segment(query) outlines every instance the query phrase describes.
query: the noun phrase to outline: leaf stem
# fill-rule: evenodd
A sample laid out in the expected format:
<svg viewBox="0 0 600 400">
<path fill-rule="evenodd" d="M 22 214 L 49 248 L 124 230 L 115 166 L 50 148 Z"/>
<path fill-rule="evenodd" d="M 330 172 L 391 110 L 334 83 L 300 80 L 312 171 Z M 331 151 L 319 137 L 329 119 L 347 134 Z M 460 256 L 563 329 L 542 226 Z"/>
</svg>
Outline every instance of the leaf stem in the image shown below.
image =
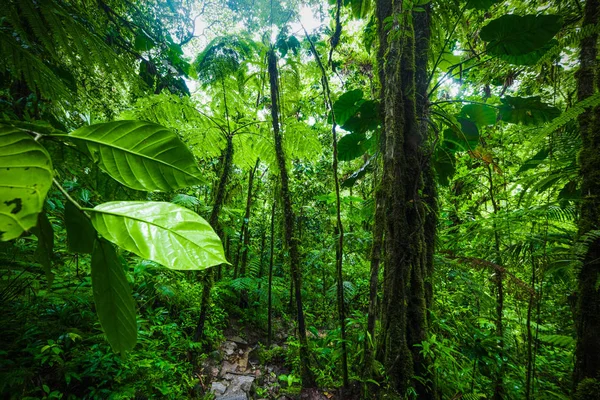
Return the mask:
<svg viewBox="0 0 600 400">
<path fill-rule="evenodd" d="M 54 184 L 59 190 L 71 203 L 77 207 L 77 209 L 83 212 L 84 210 L 82 206 L 68 194 L 68 193 L 56 179 L 57 178 L 53 178 L 53 182 Z"/>
</svg>

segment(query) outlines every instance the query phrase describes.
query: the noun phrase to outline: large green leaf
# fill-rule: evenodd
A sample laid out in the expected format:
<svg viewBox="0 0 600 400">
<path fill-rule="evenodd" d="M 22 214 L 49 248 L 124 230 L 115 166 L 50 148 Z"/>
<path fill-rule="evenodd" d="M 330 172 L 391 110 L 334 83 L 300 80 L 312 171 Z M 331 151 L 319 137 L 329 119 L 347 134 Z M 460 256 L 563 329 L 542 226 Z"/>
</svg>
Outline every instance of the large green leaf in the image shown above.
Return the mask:
<svg viewBox="0 0 600 400">
<path fill-rule="evenodd" d="M 356 89 L 347 92 L 341 95 L 339 99 L 333 104 L 333 111 L 335 115 L 337 125 L 343 125 L 349 118 L 355 114 L 362 102 L 363 94 L 362 90 Z"/>
<path fill-rule="evenodd" d="M 338 142 L 338 159 L 342 161 L 349 161 L 359 157 L 365 153 L 368 147 L 367 139 L 365 135 L 361 133 L 352 133 L 342 137 Z"/>
<path fill-rule="evenodd" d="M 500 109 L 500 115 L 502 120 L 511 123 L 529 125 L 538 125 L 549 122 L 560 115 L 560 109 L 542 102 L 539 96 L 527 97 L 526 98 L 506 96 L 500 100 L 503 104 Z"/>
<path fill-rule="evenodd" d="M 372 100 L 361 102 L 360 106 L 356 109 L 355 113 L 348 118 L 342 126 L 344 130 L 350 131 L 356 133 L 363 133 L 377 129 L 380 123 L 379 108 L 379 103 Z"/>
<path fill-rule="evenodd" d="M 5 241 L 19 237 L 23 232 L 37 225 L 37 216 L 42 210 L 47 192 L 52 184 L 53 168 L 48 152 L 28 134 L 16 128 L 0 125 L 0 240 Z"/>
<path fill-rule="evenodd" d="M 497 113 L 495 108 L 487 105 L 481 104 L 468 104 L 463 106 L 461 110 L 460 115 L 465 117 L 474 122 L 477 126 L 481 127 L 489 125 L 493 125 L 496 121 Z"/>
<path fill-rule="evenodd" d="M 99 319 L 108 341 L 114 351 L 122 354 L 126 351 L 134 349 L 137 338 L 137 329 L 135 303 L 122 265 L 112 244 L 100 238 L 95 243 L 91 263 L 91 273 L 94 301 Z"/>
<path fill-rule="evenodd" d="M 144 258 L 154 261 L 172 269 L 187 270 L 199 270 L 223 263 L 227 263 L 221 242 L 218 236 L 205 220 L 192 211 L 172 203 L 160 202 L 118 201 L 101 204 L 92 209 L 86 209 L 92 213 L 92 222 L 97 231 L 106 239 Z"/>
<path fill-rule="evenodd" d="M 520 55 L 515 55 L 499 54 L 499 58 L 511 64 L 516 65 L 535 65 L 549 50 L 558 45 L 558 40 L 553 39 L 540 48 L 528 53 Z"/>
<path fill-rule="evenodd" d="M 557 15 L 520 15 L 509 14 L 493 20 L 481 29 L 480 34 L 481 39 L 488 42 L 486 47 L 488 54 L 498 56 L 518 56 L 533 52 L 542 48 L 551 41 L 551 40 L 561 28 L 563 22 L 561 17 Z"/>
<path fill-rule="evenodd" d="M 133 189 L 152 191 L 169 191 L 201 183 L 200 173 L 192 154 L 173 132 L 162 126 L 153 123 L 141 121 L 117 121 L 86 126 L 71 132 L 68 137 L 82 147 L 99 166 L 117 181 Z"/>
<path fill-rule="evenodd" d="M 65 224 L 67 231 L 67 242 L 70 251 L 80 253 L 91 254 L 93 250 L 94 244 L 96 237 L 96 232 L 89 218 L 73 204 L 70 201 L 65 204 Z"/>
</svg>

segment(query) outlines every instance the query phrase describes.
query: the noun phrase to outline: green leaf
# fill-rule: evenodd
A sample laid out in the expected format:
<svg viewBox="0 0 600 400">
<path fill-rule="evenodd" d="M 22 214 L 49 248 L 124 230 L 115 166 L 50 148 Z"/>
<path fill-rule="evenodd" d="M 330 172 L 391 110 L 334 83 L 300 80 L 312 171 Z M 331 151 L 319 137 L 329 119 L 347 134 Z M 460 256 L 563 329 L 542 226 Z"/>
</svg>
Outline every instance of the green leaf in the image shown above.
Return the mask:
<svg viewBox="0 0 600 400">
<path fill-rule="evenodd" d="M 480 127 L 489 125 L 493 125 L 496 121 L 497 116 L 496 113 L 496 109 L 493 107 L 481 104 L 468 104 L 463 106 L 461 110 L 460 115 L 466 117 Z"/>
<path fill-rule="evenodd" d="M 51 286 L 54 279 L 54 275 L 51 269 L 52 265 L 52 260 L 54 253 L 54 233 L 53 228 L 45 212 L 38 214 L 38 222 L 36 227 L 32 228 L 32 232 L 37 236 L 38 240 L 35 256 L 44 269 L 49 286 Z"/>
<path fill-rule="evenodd" d="M 91 263 L 91 273 L 94 301 L 99 319 L 108 341 L 114 351 L 121 354 L 134 348 L 137 338 L 137 329 L 135 303 L 122 265 L 112 244 L 103 239 L 95 240 Z"/>
<path fill-rule="evenodd" d="M 333 111 L 335 115 L 336 121 L 338 125 L 343 125 L 349 118 L 355 114 L 359 107 L 362 102 L 363 94 L 362 90 L 358 89 L 344 93 L 334 104 L 333 107 Z"/>
<path fill-rule="evenodd" d="M 220 239 L 207 222 L 191 210 L 171 203 L 162 202 L 118 201 L 101 204 L 92 209 L 86 209 L 92 213 L 92 222 L 97 231 L 106 239 L 139 256 L 159 263 L 171 269 L 186 270 L 199 270 L 227 262 Z"/>
<path fill-rule="evenodd" d="M 372 7 L 371 0 L 350 0 L 350 3 L 352 11 L 352 15 L 354 19 L 362 19 L 367 17 Z"/>
<path fill-rule="evenodd" d="M 80 145 L 101 168 L 117 181 L 133 189 L 152 191 L 169 191 L 201 183 L 200 173 L 193 156 L 189 150 L 173 132 L 162 126 L 148 122 L 138 121 L 117 121 L 82 127 L 72 132 L 67 137 Z"/>
<path fill-rule="evenodd" d="M 555 15 L 526 15 L 522 16 L 509 14 L 493 20 L 481 29 L 480 34 L 480 38 L 488 43 L 486 47 L 488 54 L 498 56 L 520 56 L 540 49 L 550 42 L 551 40 L 561 28 L 563 22 L 562 17 Z"/>
<path fill-rule="evenodd" d="M 361 133 L 354 133 L 343 136 L 338 142 L 338 159 L 341 161 L 349 161 L 355 159 L 359 157 L 365 153 L 367 149 L 367 139 L 365 135 Z"/>
<path fill-rule="evenodd" d="M 560 115 L 560 109 L 541 102 L 540 96 L 526 97 L 527 98 L 506 96 L 500 100 L 503 104 L 500 109 L 500 116 L 503 121 L 510 123 L 529 125 L 539 125 L 550 121 Z"/>
<path fill-rule="evenodd" d="M 345 130 L 356 133 L 363 133 L 377 129 L 380 123 L 379 112 L 379 103 L 373 100 L 369 100 L 361 103 L 353 115 L 348 118 L 344 124 L 342 124 L 342 128 Z"/>
<path fill-rule="evenodd" d="M 80 253 L 91 254 L 93 250 L 95 240 L 97 235 L 95 230 L 89 218 L 73 204 L 69 200 L 65 205 L 65 224 L 67 232 L 67 242 L 70 251 Z"/>
<path fill-rule="evenodd" d="M 7 241 L 18 237 L 25 231 L 37 225 L 37 216 L 42 210 L 45 198 L 52 183 L 53 170 L 50 157 L 45 148 L 38 143 L 28 134 L 16 128 L 0 125 L 0 240 Z"/>
<path fill-rule="evenodd" d="M 498 55 L 500 59 L 514 65 L 534 65 L 550 50 L 554 47 L 558 45 L 558 40 L 553 39 L 540 48 L 528 53 L 520 55 L 510 55 L 504 54 Z"/>
</svg>

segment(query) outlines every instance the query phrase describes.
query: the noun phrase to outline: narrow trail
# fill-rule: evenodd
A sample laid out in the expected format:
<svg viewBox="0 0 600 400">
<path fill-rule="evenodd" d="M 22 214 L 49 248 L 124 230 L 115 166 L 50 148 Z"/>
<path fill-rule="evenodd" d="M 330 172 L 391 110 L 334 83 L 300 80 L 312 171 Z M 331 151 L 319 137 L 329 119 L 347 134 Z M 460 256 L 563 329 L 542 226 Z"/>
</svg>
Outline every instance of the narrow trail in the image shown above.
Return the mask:
<svg viewBox="0 0 600 400">
<path fill-rule="evenodd" d="M 270 363 L 262 365 L 259 356 L 261 345 L 251 334 L 246 336 L 250 339 L 246 340 L 234 333 L 239 331 L 230 324 L 226 334 L 226 339 L 216 351 L 205 361 L 203 366 L 204 374 L 208 376 L 211 383 L 207 390 L 214 394 L 216 400 L 264 400 L 268 399 L 287 400 L 299 399 L 308 400 L 332 400 L 333 395 L 328 396 L 316 389 L 303 390 L 301 394 L 293 395 L 288 393 L 281 387 L 287 385 L 280 381 L 279 377 L 291 372 L 283 365 L 284 359 L 274 360 Z M 274 344 L 272 348 L 280 348 L 284 349 L 287 345 L 283 344 Z M 285 341 L 285 337 L 281 337 L 282 341 Z"/>
</svg>

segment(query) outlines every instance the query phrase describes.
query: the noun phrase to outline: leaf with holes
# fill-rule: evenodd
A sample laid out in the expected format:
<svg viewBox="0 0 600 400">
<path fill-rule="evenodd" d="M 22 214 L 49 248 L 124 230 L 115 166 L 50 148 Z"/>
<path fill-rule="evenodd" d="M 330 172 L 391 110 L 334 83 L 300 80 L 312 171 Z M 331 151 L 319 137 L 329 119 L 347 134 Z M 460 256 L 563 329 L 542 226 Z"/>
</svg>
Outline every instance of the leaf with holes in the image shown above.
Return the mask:
<svg viewBox="0 0 600 400">
<path fill-rule="evenodd" d="M 17 128 L 0 125 L 0 240 L 7 241 L 19 237 L 23 232 L 37 225 L 38 215 L 42 210 L 45 198 L 52 184 L 53 170 L 51 159 L 47 151 L 28 134 Z"/>
<path fill-rule="evenodd" d="M 122 265 L 112 244 L 102 239 L 95 241 L 91 264 L 91 273 L 94 301 L 99 319 L 108 341 L 114 351 L 122 354 L 126 351 L 134 349 L 137 338 L 137 329 L 135 303 Z"/>
<path fill-rule="evenodd" d="M 173 132 L 163 126 L 148 122 L 138 121 L 117 121 L 86 126 L 76 130 L 67 135 L 56 135 L 66 137 L 78 144 L 101 168 L 117 181 L 133 189 L 151 191 L 169 191 L 201 183 L 200 173 L 193 156 L 189 150 Z"/>
<path fill-rule="evenodd" d="M 136 254 L 141 257 L 154 261 L 172 269 L 185 270 L 199 270 L 227 262 L 220 239 L 207 222 L 191 210 L 171 203 L 161 202 L 119 201 L 101 204 L 92 209 L 85 209 L 92 214 L 92 222 L 97 231 L 105 238 L 123 248 Z"/>
</svg>

